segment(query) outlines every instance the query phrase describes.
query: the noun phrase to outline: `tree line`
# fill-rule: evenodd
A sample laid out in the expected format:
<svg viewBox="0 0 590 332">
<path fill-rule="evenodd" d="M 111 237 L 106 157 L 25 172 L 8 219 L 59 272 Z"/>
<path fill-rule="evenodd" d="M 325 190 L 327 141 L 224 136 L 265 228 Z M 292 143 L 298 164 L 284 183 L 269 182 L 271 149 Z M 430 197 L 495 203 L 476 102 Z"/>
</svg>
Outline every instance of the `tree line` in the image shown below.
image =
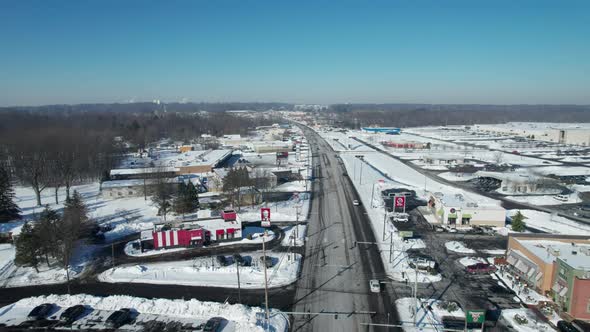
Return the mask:
<svg viewBox="0 0 590 332">
<path fill-rule="evenodd" d="M 205 134 L 217 136 L 230 133 L 245 134 L 259 125 L 271 124 L 275 120 L 267 117 L 245 117 L 223 112 L 213 113 L 181 113 L 150 111 L 137 113 L 106 111 L 73 111 L 69 109 L 50 111 L 43 108 L 33 110 L 11 109 L 0 112 L 0 161 L 9 169 L 9 175 L 22 184 L 31 187 L 35 193 L 37 205 L 42 205 L 41 193 L 48 188 L 54 188 L 56 204 L 58 200 L 58 189 L 65 188 L 67 198 L 72 185 L 98 179 L 117 165 L 125 152 L 145 147 L 150 143 L 163 138 L 170 138 L 176 140 L 189 141 Z"/>
</svg>

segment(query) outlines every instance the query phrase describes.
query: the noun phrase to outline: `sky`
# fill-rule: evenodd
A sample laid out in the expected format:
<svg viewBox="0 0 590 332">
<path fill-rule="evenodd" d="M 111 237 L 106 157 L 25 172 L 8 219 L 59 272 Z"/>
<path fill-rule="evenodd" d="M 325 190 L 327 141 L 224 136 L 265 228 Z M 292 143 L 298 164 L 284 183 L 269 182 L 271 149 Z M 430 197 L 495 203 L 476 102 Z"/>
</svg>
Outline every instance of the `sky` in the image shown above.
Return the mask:
<svg viewBox="0 0 590 332">
<path fill-rule="evenodd" d="M 159 100 L 171 102 L 277 101 L 299 103 L 381 103 L 590 104 L 590 1 L 501 1 L 422 1 L 418 0 L 400 1 L 302 1 L 274 0 L 270 1 L 222 0 L 200 1 L 57 1 L 0 0 L 0 106 L 118 102 Z"/>
</svg>

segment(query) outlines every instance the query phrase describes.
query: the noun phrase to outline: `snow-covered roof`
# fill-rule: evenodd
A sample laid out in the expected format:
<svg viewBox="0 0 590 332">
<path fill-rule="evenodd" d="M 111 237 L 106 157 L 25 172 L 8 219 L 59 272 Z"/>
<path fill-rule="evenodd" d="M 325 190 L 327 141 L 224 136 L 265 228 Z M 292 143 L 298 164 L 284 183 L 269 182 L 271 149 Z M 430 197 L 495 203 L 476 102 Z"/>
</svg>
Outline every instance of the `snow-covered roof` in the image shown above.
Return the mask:
<svg viewBox="0 0 590 332">
<path fill-rule="evenodd" d="M 548 263 L 555 261 L 558 257 L 574 268 L 584 270 L 590 270 L 590 240 L 588 244 L 573 243 L 551 240 L 526 240 L 515 238 L 515 240 L 522 244 L 525 248 L 544 261 Z"/>
<path fill-rule="evenodd" d="M 124 175 L 147 174 L 166 172 L 176 172 L 180 169 L 173 167 L 151 167 L 147 168 L 133 168 L 113 169 L 109 172 L 111 176 Z"/>
</svg>

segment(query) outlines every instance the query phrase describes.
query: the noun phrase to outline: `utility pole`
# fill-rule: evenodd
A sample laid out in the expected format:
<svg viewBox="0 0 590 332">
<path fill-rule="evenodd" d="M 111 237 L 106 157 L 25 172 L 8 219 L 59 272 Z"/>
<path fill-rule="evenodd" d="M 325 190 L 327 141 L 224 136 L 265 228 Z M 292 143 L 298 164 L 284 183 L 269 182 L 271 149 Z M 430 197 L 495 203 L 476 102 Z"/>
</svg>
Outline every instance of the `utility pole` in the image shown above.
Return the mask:
<svg viewBox="0 0 590 332">
<path fill-rule="evenodd" d="M 239 265 L 240 265 L 238 261 L 234 259 L 236 266 L 237 273 L 238 289 L 238 301 L 241 305 L 241 287 L 240 280 Z M 234 257 L 235 259 L 235 256 Z"/>
<path fill-rule="evenodd" d="M 360 172 L 359 179 L 359 184 L 362 185 L 362 172 L 363 168 L 364 160 L 362 157 L 361 160 Z"/>
<path fill-rule="evenodd" d="M 415 273 L 414 292 L 414 310 L 413 308 L 414 313 L 413 318 L 414 322 L 414 326 L 416 326 L 417 307 L 418 306 L 417 295 L 417 284 L 418 286 L 417 279 L 418 271 L 417 266 L 418 265 L 414 264 L 415 268 Z"/>
<path fill-rule="evenodd" d="M 265 229 L 263 236 L 263 264 L 264 270 L 265 298 L 265 311 L 266 327 L 267 331 L 269 327 L 269 317 L 268 298 L 268 291 L 267 266 L 266 262 L 267 258 L 266 259 L 265 244 L 265 240 L 267 233 Z"/>
</svg>

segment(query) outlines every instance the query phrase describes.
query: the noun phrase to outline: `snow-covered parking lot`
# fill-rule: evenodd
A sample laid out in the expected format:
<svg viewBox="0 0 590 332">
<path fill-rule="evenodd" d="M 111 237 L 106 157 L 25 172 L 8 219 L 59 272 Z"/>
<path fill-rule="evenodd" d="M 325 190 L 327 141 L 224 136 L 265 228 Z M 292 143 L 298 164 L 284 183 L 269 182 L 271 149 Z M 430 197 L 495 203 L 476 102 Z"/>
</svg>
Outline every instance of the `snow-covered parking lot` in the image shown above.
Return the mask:
<svg viewBox="0 0 590 332">
<path fill-rule="evenodd" d="M 25 321 L 28 314 L 35 306 L 45 303 L 52 303 L 54 308 L 50 314 L 50 319 L 59 318 L 62 312 L 69 307 L 80 304 L 86 306 L 86 311 L 81 318 L 73 323 L 71 329 L 93 329 L 102 330 L 106 328 L 105 323 L 106 318 L 113 312 L 122 308 L 129 308 L 133 310 L 133 320 L 120 327 L 121 330 L 143 330 L 145 325 L 149 322 L 157 321 L 167 323 L 178 322 L 190 330 L 196 330 L 211 318 L 216 317 L 223 318 L 219 331 L 238 331 L 242 332 L 259 331 L 265 331 L 264 309 L 257 307 L 250 307 L 238 304 L 215 303 L 192 300 L 144 299 L 127 296 L 116 296 L 100 297 L 83 294 L 69 296 L 65 295 L 53 295 L 25 298 L 13 304 L 0 308 L 0 323 L 9 326 L 17 326 Z M 269 323 L 271 331 L 283 332 L 288 330 L 288 319 L 286 315 L 277 310 L 271 309 Z M 61 328 L 70 329 L 70 326 Z"/>
</svg>

